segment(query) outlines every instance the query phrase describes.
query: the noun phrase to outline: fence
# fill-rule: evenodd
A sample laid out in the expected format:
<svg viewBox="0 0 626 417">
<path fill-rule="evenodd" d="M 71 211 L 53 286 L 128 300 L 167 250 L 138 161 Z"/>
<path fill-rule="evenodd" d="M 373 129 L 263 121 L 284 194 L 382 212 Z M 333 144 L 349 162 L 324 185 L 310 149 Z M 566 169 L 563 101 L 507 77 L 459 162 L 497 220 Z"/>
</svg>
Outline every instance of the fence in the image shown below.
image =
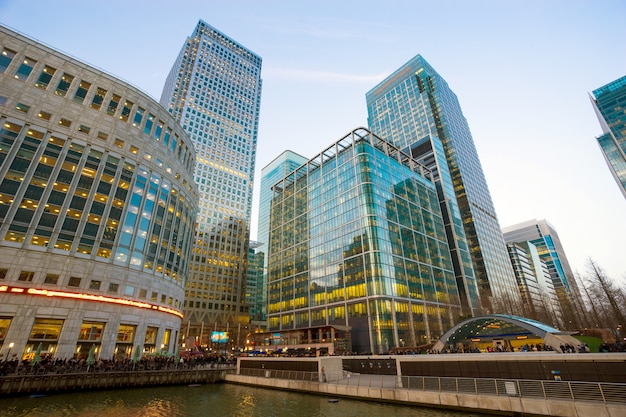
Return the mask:
<svg viewBox="0 0 626 417">
<path fill-rule="evenodd" d="M 313 382 L 323 382 L 340 385 L 394 389 L 402 389 L 464 394 L 502 396 L 552 400 L 601 403 L 626 405 L 626 383 L 607 383 L 572 381 L 524 380 L 480 378 L 433 377 L 411 376 L 379 375 L 360 374 L 343 371 L 338 373 L 328 372 L 324 374 L 316 372 L 263 369 L 254 369 L 240 368 L 239 375 Z"/>
</svg>

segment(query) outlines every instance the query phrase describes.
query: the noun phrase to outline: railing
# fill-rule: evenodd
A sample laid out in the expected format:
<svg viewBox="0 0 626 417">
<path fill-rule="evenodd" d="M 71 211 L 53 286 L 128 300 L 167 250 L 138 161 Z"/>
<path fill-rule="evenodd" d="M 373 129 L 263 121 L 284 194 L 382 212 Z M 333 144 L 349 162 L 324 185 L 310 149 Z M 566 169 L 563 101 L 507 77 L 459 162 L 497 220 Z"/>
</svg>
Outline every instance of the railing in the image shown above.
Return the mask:
<svg viewBox="0 0 626 417">
<path fill-rule="evenodd" d="M 476 378 L 432 377 L 358 374 L 344 371 L 335 373 L 327 371 L 324 375 L 318 372 L 241 368 L 238 374 L 243 375 L 267 378 L 287 379 L 296 381 L 319 382 L 332 384 L 374 388 L 401 389 L 463 394 L 503 396 L 524 398 L 584 402 L 601 402 L 607 404 L 617 404 L 626 405 L 626 383 L 610 383 L 571 381 L 527 380 Z"/>
</svg>

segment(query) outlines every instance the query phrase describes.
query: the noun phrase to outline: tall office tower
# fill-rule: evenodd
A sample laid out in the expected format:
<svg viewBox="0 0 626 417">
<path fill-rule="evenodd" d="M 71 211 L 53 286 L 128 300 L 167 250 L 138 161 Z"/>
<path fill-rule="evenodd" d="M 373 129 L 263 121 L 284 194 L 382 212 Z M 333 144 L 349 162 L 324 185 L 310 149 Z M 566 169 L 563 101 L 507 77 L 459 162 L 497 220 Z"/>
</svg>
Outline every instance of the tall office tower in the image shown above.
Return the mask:
<svg viewBox="0 0 626 417">
<path fill-rule="evenodd" d="M 419 55 L 412 59 L 366 94 L 370 130 L 409 154 L 433 171 L 444 219 L 456 277 L 466 314 L 486 312 L 497 313 L 513 313 L 519 311 L 521 299 L 488 188 L 469 128 L 456 97 L 445 80 Z"/>
<path fill-rule="evenodd" d="M 289 150 L 286 150 L 261 170 L 260 191 L 260 200 L 258 220 L 257 240 L 260 244 L 259 251 L 264 252 L 262 291 L 263 301 L 262 300 L 263 308 L 260 320 L 265 322 L 267 311 L 267 270 L 268 256 L 267 251 L 269 247 L 269 232 L 271 201 L 272 192 L 271 187 L 277 182 L 281 180 L 287 175 L 308 161 L 307 158 Z"/>
<path fill-rule="evenodd" d="M 395 347 L 420 345 L 438 339 L 462 312 L 440 207 L 430 171 L 396 148 L 362 128 L 353 131 L 283 178 L 272 187 L 270 226 L 268 319 L 270 332 L 283 343 L 305 347 L 314 344 L 333 344 L 335 349 L 352 345 L 352 351 L 384 353 Z"/>
<path fill-rule="evenodd" d="M 562 326 L 562 315 L 557 295 L 554 288 L 547 265 L 540 257 L 536 246 L 529 242 L 515 242 L 507 243 L 509 254 L 518 283 L 523 302 L 522 309 L 519 314 L 526 317 L 558 327 Z"/>
<path fill-rule="evenodd" d="M 85 358 L 93 345 L 98 359 L 128 360 L 136 353 L 175 352 L 183 315 L 184 291 L 196 217 L 198 192 L 193 180 L 195 153 L 188 135 L 165 109 L 147 94 L 101 70 L 0 26 L 0 354 L 7 355 L 10 349 L 18 360 L 30 358 L 40 345 L 42 355 L 60 359 Z"/>
<path fill-rule="evenodd" d="M 262 82 L 261 73 L 262 58 L 201 20 L 200 20 L 191 36 L 187 39 L 166 81 L 160 101 L 181 124 L 193 141 L 196 149 L 196 161 L 195 180 L 199 188 L 199 212 L 197 218 L 197 227 L 186 292 L 184 325 L 187 339 L 192 335 L 199 344 L 206 345 L 209 339 L 208 329 L 221 331 L 249 321 L 249 314 L 245 302 L 246 263 L 249 241 L 249 232 Z"/>
<path fill-rule="evenodd" d="M 626 101 L 626 76 L 625 76 L 598 89 L 594 90 L 590 97 L 593 106 L 602 128 L 604 134 L 597 138 L 600 147 L 604 157 L 614 177 L 618 184 L 623 195 L 626 197 L 626 119 L 625 115 Z"/>
<path fill-rule="evenodd" d="M 576 319 L 575 325 L 579 326 L 583 324 L 579 306 L 580 294 L 572 271 L 557 233 L 553 226 L 544 219 L 540 220 L 531 220 L 503 228 L 502 230 L 504 238 L 507 243 L 520 242 L 530 242 L 536 247 L 540 257 L 546 264 L 564 316 Z"/>
<path fill-rule="evenodd" d="M 246 292 L 245 296 L 246 304 L 249 308 L 249 315 L 252 326 L 258 326 L 262 319 L 264 309 L 264 301 L 267 297 L 263 297 L 263 265 L 264 253 L 259 251 L 260 243 L 252 240 L 249 244 L 248 255 L 247 277 L 246 284 Z"/>
</svg>

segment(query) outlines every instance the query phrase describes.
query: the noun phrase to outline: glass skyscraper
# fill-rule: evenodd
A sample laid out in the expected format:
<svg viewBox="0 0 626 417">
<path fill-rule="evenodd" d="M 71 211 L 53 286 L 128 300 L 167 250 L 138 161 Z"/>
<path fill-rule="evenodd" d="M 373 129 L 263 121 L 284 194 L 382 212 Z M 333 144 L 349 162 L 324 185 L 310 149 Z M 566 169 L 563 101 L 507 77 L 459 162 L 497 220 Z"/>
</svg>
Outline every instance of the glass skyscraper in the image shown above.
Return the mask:
<svg viewBox="0 0 626 417">
<path fill-rule="evenodd" d="M 286 150 L 261 170 L 260 191 L 260 202 L 259 209 L 257 239 L 260 245 L 258 250 L 264 253 L 263 274 L 263 308 L 261 316 L 257 318 L 261 321 L 265 321 L 267 312 L 267 264 L 268 262 L 267 251 L 269 247 L 269 232 L 271 201 L 272 192 L 271 187 L 277 182 L 281 180 L 288 174 L 307 162 L 307 158 L 289 150 Z"/>
<path fill-rule="evenodd" d="M 269 234 L 269 294 L 268 307 L 269 331 L 293 345 L 334 340 L 335 330 L 349 335 L 352 351 L 359 352 L 386 353 L 393 347 L 421 345 L 437 340 L 462 312 L 443 220 L 431 172 L 408 155 L 363 128 L 359 128 L 342 138 L 273 185 Z"/>
<path fill-rule="evenodd" d="M 201 20 L 185 43 L 167 78 L 160 101 L 181 124 L 193 141 L 196 151 L 195 181 L 199 189 L 199 205 L 195 241 L 190 262 L 189 279 L 186 286 L 183 329 L 187 338 L 195 337 L 197 343 L 207 344 L 211 330 L 223 330 L 248 323 L 249 315 L 245 302 L 246 263 L 249 243 L 249 232 L 262 82 L 261 77 L 262 58 Z"/>
<path fill-rule="evenodd" d="M 626 197 L 626 105 L 626 75 L 604 86 L 593 91 L 591 101 L 604 133 L 596 139 L 601 149 L 612 174 L 617 182 L 624 197 Z"/>
<path fill-rule="evenodd" d="M 370 130 L 418 160 L 433 172 L 452 256 L 452 260 L 465 314 L 484 313 L 515 313 L 522 302 L 478 155 L 466 120 L 463 115 L 457 98 L 446 82 L 419 54 L 408 62 L 366 94 Z"/>
</svg>

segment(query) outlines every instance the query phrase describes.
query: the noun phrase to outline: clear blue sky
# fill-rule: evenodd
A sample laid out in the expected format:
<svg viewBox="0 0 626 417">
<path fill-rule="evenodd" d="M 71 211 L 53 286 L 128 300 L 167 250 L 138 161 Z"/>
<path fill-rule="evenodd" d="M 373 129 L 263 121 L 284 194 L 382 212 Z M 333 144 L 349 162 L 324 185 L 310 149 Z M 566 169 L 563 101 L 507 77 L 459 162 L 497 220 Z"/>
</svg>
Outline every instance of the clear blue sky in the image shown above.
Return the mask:
<svg viewBox="0 0 626 417">
<path fill-rule="evenodd" d="M 558 231 L 573 270 L 584 273 L 586 258 L 591 257 L 615 280 L 626 278 L 623 241 L 626 234 L 626 203 L 612 177 L 594 140 L 601 132 L 587 93 L 626 74 L 626 2 L 622 0 L 498 0 L 264 1 L 222 0 L 82 1 L 0 0 L 0 23 L 124 79 L 159 99 L 164 80 L 185 40 L 201 18 L 263 57 L 263 88 L 257 157 L 257 172 L 254 217 L 257 209 L 260 169 L 287 148 L 309 158 L 357 126 L 367 126 L 366 91 L 418 53 L 425 57 L 457 94 L 473 135 L 502 227 L 536 218 L 548 220 Z M 251 237 L 256 235 L 255 218 Z"/>
</svg>

